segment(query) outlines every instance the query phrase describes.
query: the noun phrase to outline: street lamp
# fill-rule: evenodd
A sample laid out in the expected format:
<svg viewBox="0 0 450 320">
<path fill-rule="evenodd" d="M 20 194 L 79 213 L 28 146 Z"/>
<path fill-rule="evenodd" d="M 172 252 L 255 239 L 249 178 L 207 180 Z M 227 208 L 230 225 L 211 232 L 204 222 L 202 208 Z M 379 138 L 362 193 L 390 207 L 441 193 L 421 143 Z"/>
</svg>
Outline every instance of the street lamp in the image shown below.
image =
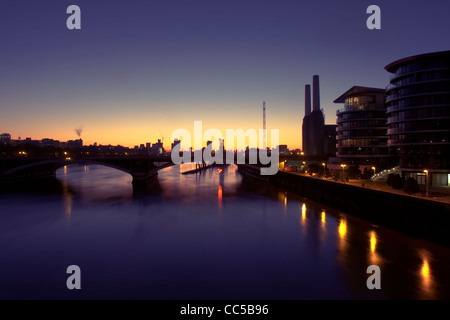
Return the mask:
<svg viewBox="0 0 450 320">
<path fill-rule="evenodd" d="M 428 197 L 428 170 L 424 170 L 424 173 L 426 173 L 426 197 Z"/>
<path fill-rule="evenodd" d="M 373 166 L 372 168 L 374 171 L 374 177 L 376 173 L 376 167 Z"/>
<path fill-rule="evenodd" d="M 343 182 L 345 182 L 344 175 L 345 172 L 344 172 L 346 165 L 345 164 L 341 164 L 341 165 L 343 172 L 342 178 Z"/>
<path fill-rule="evenodd" d="M 324 178 L 326 174 L 326 163 L 322 163 L 322 164 L 324 167 Z"/>
</svg>

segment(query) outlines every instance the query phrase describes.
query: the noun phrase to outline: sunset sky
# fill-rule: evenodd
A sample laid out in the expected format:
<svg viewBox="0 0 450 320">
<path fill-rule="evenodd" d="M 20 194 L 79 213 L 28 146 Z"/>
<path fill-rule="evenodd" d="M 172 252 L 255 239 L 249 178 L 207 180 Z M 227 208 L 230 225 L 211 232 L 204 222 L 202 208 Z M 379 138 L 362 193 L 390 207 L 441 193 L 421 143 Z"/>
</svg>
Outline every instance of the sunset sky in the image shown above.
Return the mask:
<svg viewBox="0 0 450 320">
<path fill-rule="evenodd" d="M 82 137 L 84 144 L 119 144 L 130 147 L 147 142 L 154 142 L 163 135 L 166 148 L 170 148 L 170 137 L 173 130 L 180 128 L 193 129 L 194 120 L 203 120 L 203 128 L 258 129 L 262 127 L 262 101 L 267 103 L 267 127 L 280 129 L 280 142 L 292 149 L 301 147 L 301 126 L 304 113 L 304 85 L 312 83 L 313 74 L 320 75 L 321 103 L 328 125 L 336 122 L 336 110 L 342 107 L 332 101 L 354 85 L 385 88 L 390 76 L 383 68 L 394 60 L 413 55 L 449 49 L 450 5 L 449 0 L 408 1 L 404 0 L 386 1 L 347 0 L 343 1 L 232 0 L 88 1 L 80 0 L 4 1 L 0 5 L 1 69 L 0 80 L 0 132 L 9 132 L 14 139 L 29 137 L 34 139 L 51 138 L 62 140 L 77 139 L 75 128 L 83 128 Z M 66 25 L 66 9 L 71 3 L 81 7 L 81 30 L 67 30 Z M 371 3 L 381 7 L 381 30 L 367 30 L 366 25 L 366 9 Z"/>
</svg>

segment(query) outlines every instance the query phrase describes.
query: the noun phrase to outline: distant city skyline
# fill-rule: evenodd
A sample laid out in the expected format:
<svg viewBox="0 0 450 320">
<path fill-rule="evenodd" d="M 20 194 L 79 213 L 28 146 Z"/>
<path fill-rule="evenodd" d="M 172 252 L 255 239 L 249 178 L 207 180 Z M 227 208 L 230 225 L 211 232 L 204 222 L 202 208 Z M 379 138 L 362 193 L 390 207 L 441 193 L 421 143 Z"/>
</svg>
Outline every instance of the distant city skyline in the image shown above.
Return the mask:
<svg viewBox="0 0 450 320">
<path fill-rule="evenodd" d="M 267 101 L 267 129 L 280 129 L 280 144 L 286 144 L 291 149 L 302 148 L 302 121 L 304 114 L 304 85 L 311 83 L 313 74 L 321 78 L 321 107 L 324 111 L 326 124 L 335 124 L 338 106 L 332 102 L 350 87 L 357 86 L 385 88 L 389 81 L 389 74 L 383 68 L 394 60 L 419 54 L 450 49 L 444 35 L 450 28 L 448 16 L 450 5 L 446 0 L 431 0 L 421 3 L 406 1 L 362 1 L 352 0 L 344 2 L 318 1 L 305 2 L 291 1 L 94 1 L 78 0 L 74 3 L 67 1 L 9 2 L 4 4 L 0 13 L 3 64 L 0 82 L 0 132 L 9 132 L 13 139 L 29 137 L 36 139 L 51 138 L 63 141 L 78 139 L 75 129 L 84 128 L 81 137 L 86 144 L 120 145 L 130 147 L 163 138 L 167 149 L 172 131 L 178 128 L 192 129 L 194 120 L 202 120 L 204 128 L 262 129 L 262 102 Z M 81 30 L 67 30 L 66 25 L 66 7 L 75 3 L 81 8 Z M 376 3 L 381 9 L 381 30 L 368 30 L 366 26 L 366 7 Z"/>
</svg>

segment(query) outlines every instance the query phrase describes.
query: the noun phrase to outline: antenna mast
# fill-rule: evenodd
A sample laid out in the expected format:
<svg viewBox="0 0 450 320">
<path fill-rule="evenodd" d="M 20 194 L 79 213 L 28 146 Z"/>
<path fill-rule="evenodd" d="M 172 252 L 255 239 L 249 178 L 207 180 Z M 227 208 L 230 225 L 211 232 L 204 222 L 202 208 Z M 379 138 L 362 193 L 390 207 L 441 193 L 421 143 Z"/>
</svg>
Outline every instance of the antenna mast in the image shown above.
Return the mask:
<svg viewBox="0 0 450 320">
<path fill-rule="evenodd" d="M 266 150 L 266 105 L 264 100 L 263 103 L 263 149 Z"/>
</svg>

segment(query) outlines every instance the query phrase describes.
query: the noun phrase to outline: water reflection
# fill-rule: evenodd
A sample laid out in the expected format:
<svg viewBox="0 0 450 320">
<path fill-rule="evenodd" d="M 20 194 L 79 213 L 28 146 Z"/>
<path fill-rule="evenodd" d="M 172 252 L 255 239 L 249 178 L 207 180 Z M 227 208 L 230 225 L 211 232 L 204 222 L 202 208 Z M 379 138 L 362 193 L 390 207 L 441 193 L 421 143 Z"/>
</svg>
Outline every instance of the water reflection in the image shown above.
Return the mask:
<svg viewBox="0 0 450 320">
<path fill-rule="evenodd" d="M 419 271 L 419 277 L 420 296 L 421 299 L 436 299 L 436 286 L 434 278 L 430 267 L 431 253 L 423 249 L 419 251 L 419 256 L 421 260 L 421 265 Z"/>
<path fill-rule="evenodd" d="M 371 231 L 369 232 L 370 242 L 370 248 L 371 254 L 374 254 L 376 250 L 377 238 L 375 231 Z"/>
<path fill-rule="evenodd" d="M 347 233 L 347 223 L 345 217 L 341 217 L 340 220 L 339 224 L 338 231 L 340 237 L 343 241 Z"/>
<path fill-rule="evenodd" d="M 17 201 L 0 199 L 0 249 L 7 264 L 2 264 L 2 272 L 11 276 L 0 278 L 0 286 L 13 288 L 18 297 L 35 297 L 39 294 L 28 285 L 34 281 L 40 285 L 49 281 L 48 273 L 67 261 L 85 264 L 92 275 L 85 287 L 94 288 L 101 297 L 172 299 L 234 298 L 239 299 L 309 299 L 450 298 L 450 282 L 446 273 L 450 266 L 450 249 L 427 245 L 425 250 L 421 242 L 370 224 L 259 181 L 243 178 L 236 172 L 236 166 L 223 167 L 223 173 L 216 169 L 209 169 L 197 174 L 181 175 L 190 165 L 165 168 L 141 195 L 133 195 L 130 176 L 114 170 L 97 166 L 68 166 L 61 169 L 58 175 L 63 184 L 62 194 L 28 203 L 27 195 Z M 366 288 L 367 275 L 363 272 L 371 264 L 382 266 L 383 289 L 374 293 Z M 47 259 L 36 259 L 36 276 L 27 276 L 26 262 L 35 257 L 36 251 Z M 48 292 L 57 292 L 56 297 L 67 297 L 67 290 L 58 291 L 61 286 L 59 282 L 49 286 Z M 90 298 L 91 289 L 83 292 Z"/>
<path fill-rule="evenodd" d="M 348 242 L 346 238 L 347 234 L 347 220 L 344 216 L 340 216 L 339 219 L 338 233 L 339 237 L 338 243 L 339 257 L 340 260 L 345 262 L 345 258 L 347 253 L 347 246 Z"/>
<path fill-rule="evenodd" d="M 63 185 L 63 197 L 65 205 L 65 211 L 66 217 L 67 217 L 69 221 L 72 213 L 73 201 L 73 195 L 68 186 L 65 182 Z"/>
<path fill-rule="evenodd" d="M 131 202 L 133 197 L 132 179 L 131 175 L 121 171 L 99 165 L 79 165 L 74 164 L 67 165 L 56 171 L 56 177 L 63 183 L 63 195 L 69 203 L 71 198 L 75 192 L 84 201 L 100 201 L 123 202 Z M 71 189 L 70 196 L 64 189 Z"/>
<path fill-rule="evenodd" d="M 222 207 L 222 203 L 223 191 L 222 187 L 223 188 L 220 184 L 218 187 L 218 205 L 221 210 Z"/>
<path fill-rule="evenodd" d="M 302 226 L 305 226 L 306 220 L 306 205 L 307 204 L 303 203 L 301 209 L 301 222 Z"/>
<path fill-rule="evenodd" d="M 322 210 L 320 216 L 320 223 L 321 227 L 319 233 L 321 243 L 324 244 L 327 236 L 327 231 L 326 218 L 326 214 L 325 210 Z"/>
<path fill-rule="evenodd" d="M 377 244 L 378 238 L 377 233 L 373 230 L 372 230 L 368 233 L 369 237 L 369 246 L 370 250 L 369 255 L 369 264 L 371 265 L 375 265 L 379 266 L 382 262 L 382 260 L 380 256 L 377 251 Z"/>
</svg>

